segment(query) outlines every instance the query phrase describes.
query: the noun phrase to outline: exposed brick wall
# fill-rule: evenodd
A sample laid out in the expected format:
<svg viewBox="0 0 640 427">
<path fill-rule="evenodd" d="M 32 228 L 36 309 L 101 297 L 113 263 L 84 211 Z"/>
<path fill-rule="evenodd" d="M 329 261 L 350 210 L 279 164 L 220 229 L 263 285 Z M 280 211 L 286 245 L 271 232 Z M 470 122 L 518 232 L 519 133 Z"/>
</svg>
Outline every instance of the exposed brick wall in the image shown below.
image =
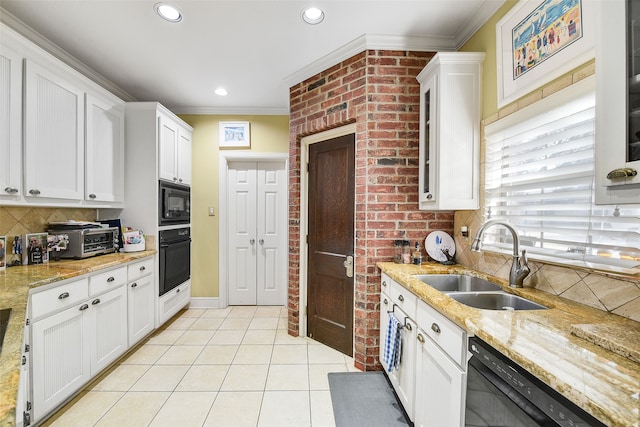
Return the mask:
<svg viewBox="0 0 640 427">
<path fill-rule="evenodd" d="M 290 88 L 290 143 L 289 274 L 289 333 L 297 335 L 299 330 L 300 310 L 299 304 L 300 286 L 300 142 L 302 137 L 352 123 L 356 123 L 356 193 L 355 226 L 356 246 L 354 322 L 354 358 L 356 367 L 366 370 L 378 369 L 380 272 L 376 268 L 377 261 L 390 261 L 393 256 L 393 240 L 403 238 L 422 241 L 431 230 L 443 230 L 452 233 L 454 213 L 422 211 L 418 210 L 419 85 L 415 78 L 434 53 L 397 51 L 369 50 L 355 56 Z"/>
</svg>

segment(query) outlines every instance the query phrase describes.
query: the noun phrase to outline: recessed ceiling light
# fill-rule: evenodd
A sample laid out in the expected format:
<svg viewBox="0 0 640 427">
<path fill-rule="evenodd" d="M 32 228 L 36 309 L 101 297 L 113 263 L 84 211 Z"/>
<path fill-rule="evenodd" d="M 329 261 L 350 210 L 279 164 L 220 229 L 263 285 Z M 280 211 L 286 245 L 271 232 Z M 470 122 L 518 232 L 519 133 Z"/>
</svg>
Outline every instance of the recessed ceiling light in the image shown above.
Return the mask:
<svg viewBox="0 0 640 427">
<path fill-rule="evenodd" d="M 165 3 L 156 3 L 154 6 L 155 11 L 164 19 L 171 22 L 181 22 L 182 18 L 181 12 L 175 7 L 169 4 Z"/>
<path fill-rule="evenodd" d="M 215 89 L 214 93 L 220 96 L 226 96 L 228 94 L 227 90 L 221 87 L 216 89 Z"/>
<path fill-rule="evenodd" d="M 324 19 L 325 16 L 323 11 L 321 9 L 314 7 L 310 7 L 303 10 L 302 15 L 302 19 L 307 23 L 311 25 L 315 25 L 321 23 Z"/>
</svg>

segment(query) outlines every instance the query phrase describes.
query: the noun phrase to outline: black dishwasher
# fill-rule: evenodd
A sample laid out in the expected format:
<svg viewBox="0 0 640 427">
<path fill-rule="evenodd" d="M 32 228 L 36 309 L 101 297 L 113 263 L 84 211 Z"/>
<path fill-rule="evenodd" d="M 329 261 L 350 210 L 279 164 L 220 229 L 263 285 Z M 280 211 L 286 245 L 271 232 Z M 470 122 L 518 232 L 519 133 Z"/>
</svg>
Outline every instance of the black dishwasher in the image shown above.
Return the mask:
<svg viewBox="0 0 640 427">
<path fill-rule="evenodd" d="M 468 368 L 465 419 L 465 426 L 470 427 L 490 426 L 495 427 L 563 426 L 570 427 L 605 426 L 603 424 L 512 361 L 485 342 L 473 336 L 469 341 L 469 350 L 472 354 Z"/>
</svg>

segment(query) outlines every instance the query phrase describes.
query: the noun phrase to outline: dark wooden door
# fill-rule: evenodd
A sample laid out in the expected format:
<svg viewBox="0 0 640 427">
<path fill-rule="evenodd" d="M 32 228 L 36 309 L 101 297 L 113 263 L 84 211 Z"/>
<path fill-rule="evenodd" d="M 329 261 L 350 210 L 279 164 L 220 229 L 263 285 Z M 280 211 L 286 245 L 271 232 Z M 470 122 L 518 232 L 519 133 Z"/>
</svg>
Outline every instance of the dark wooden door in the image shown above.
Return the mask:
<svg viewBox="0 0 640 427">
<path fill-rule="evenodd" d="M 309 220 L 308 241 L 308 297 L 307 302 L 308 324 L 308 336 L 348 355 L 353 355 L 353 324 L 354 278 L 348 276 L 348 271 L 344 264 L 354 253 L 355 169 L 355 135 L 352 134 L 309 145 L 309 179 L 308 216 Z"/>
</svg>

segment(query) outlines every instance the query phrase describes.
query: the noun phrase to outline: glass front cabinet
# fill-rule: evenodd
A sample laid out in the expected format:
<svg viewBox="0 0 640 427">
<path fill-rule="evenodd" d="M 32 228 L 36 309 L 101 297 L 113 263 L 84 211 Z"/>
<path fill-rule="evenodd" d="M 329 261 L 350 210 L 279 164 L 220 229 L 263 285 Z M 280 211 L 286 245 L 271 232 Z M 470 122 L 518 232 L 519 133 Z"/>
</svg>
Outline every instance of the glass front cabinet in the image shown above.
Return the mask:
<svg viewBox="0 0 640 427">
<path fill-rule="evenodd" d="M 473 210 L 479 208 L 480 129 L 481 113 L 481 75 L 484 53 L 462 52 L 440 52 L 435 55 L 417 77 L 421 87 L 420 120 L 419 183 L 419 208 L 425 210 Z"/>
<path fill-rule="evenodd" d="M 615 204 L 640 203 L 640 4 L 640 0 L 613 0 L 605 2 L 595 2 L 600 20 L 596 40 L 596 188 L 595 200 L 597 204 Z"/>
</svg>

